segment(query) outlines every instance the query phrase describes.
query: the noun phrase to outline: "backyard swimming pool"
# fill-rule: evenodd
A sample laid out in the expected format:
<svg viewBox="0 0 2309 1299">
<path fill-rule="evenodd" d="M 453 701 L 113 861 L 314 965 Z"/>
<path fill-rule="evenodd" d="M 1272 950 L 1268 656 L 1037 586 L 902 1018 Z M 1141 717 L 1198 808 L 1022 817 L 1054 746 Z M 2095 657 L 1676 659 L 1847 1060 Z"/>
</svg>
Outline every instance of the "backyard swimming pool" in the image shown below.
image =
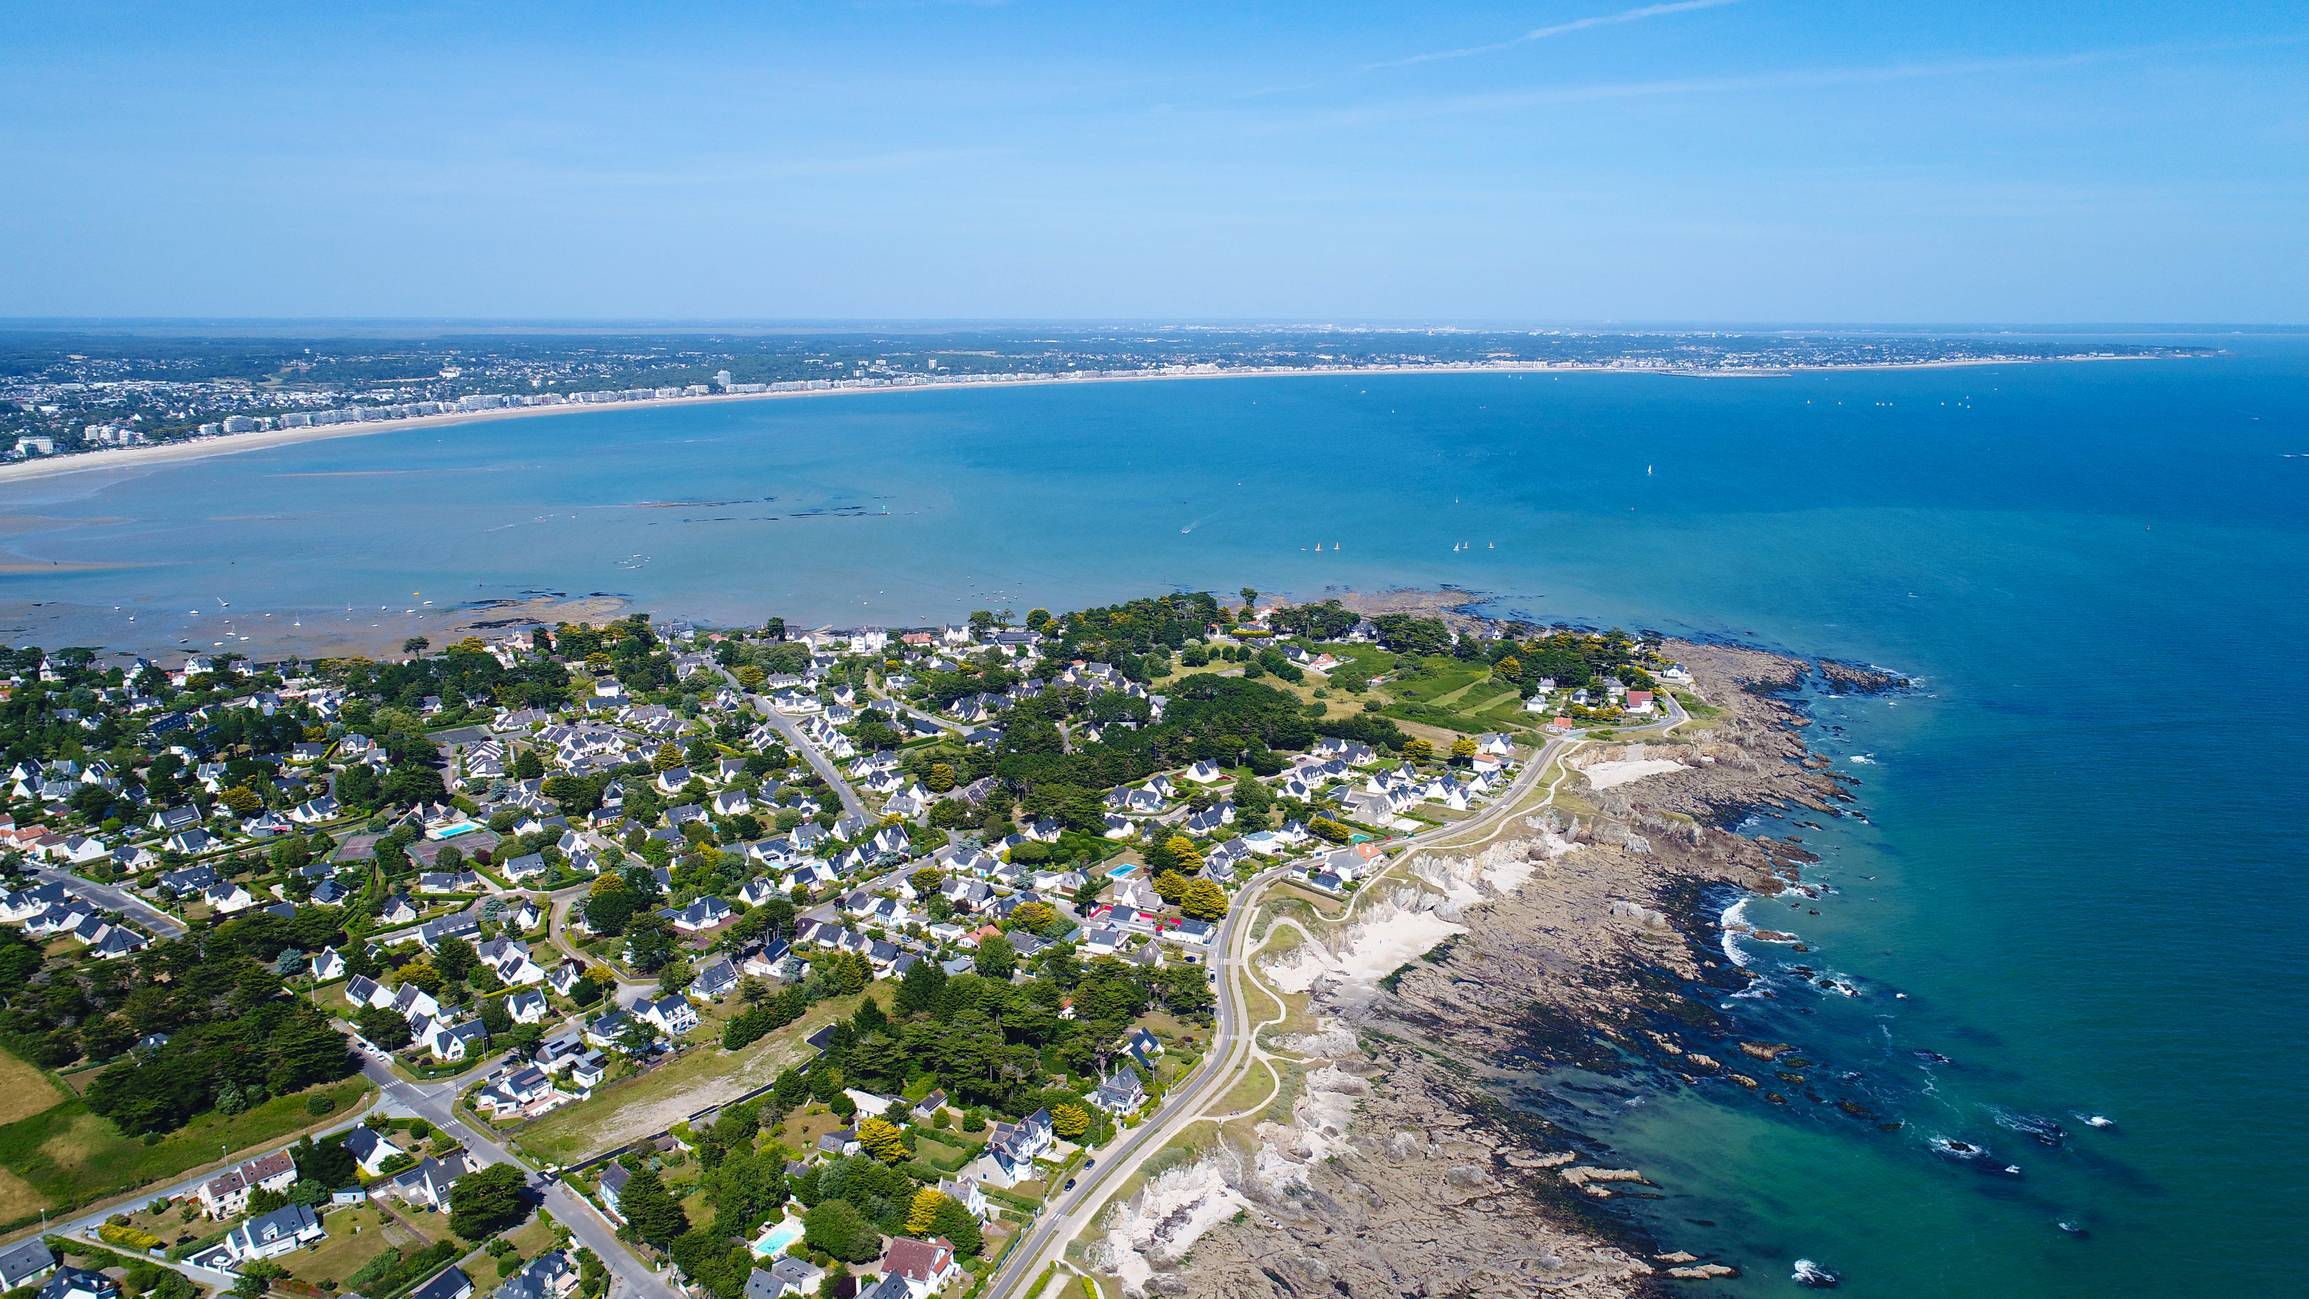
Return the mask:
<svg viewBox="0 0 2309 1299">
<path fill-rule="evenodd" d="M 804 1230 L 804 1223 L 791 1217 L 785 1217 L 769 1226 L 752 1244 L 751 1249 L 756 1256 L 764 1258 L 774 1258 L 784 1254 L 791 1245 L 802 1237 Z"/>
</svg>

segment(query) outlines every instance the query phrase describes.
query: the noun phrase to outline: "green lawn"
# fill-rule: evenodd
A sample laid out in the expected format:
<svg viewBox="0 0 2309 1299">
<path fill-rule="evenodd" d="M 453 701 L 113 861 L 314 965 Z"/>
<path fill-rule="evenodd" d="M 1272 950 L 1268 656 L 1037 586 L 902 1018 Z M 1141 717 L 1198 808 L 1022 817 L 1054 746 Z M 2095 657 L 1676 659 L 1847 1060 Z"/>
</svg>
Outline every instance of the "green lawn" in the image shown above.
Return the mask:
<svg viewBox="0 0 2309 1299">
<path fill-rule="evenodd" d="M 389 1246 L 398 1246 L 413 1252 L 429 1243 L 369 1205 L 337 1209 L 325 1215 L 323 1225 L 328 1237 L 313 1248 L 294 1252 L 278 1260 L 292 1277 L 319 1287 L 331 1282 L 340 1284 Z"/>
<path fill-rule="evenodd" d="M 983 1151 L 983 1141 L 965 1138 L 961 1133 L 916 1128 L 915 1133 L 917 1158 L 922 1162 L 947 1174 L 956 1173 Z"/>
<path fill-rule="evenodd" d="M 805 1155 L 812 1150 L 819 1138 L 845 1126 L 844 1121 L 824 1107 L 812 1104 L 796 1109 L 788 1115 L 784 1123 L 769 1134 L 775 1142 L 798 1155 Z"/>
<path fill-rule="evenodd" d="M 1528 731 L 1535 717 L 1523 711 L 1519 692 L 1508 683 L 1491 679 L 1489 665 L 1439 658 L 1426 660 L 1420 671 L 1377 688 L 1390 699 L 1381 713 L 1394 719 L 1466 733 L 1500 730 Z"/>
<path fill-rule="evenodd" d="M 555 1244 L 560 1233 L 548 1215 L 541 1210 L 532 1215 L 524 1224 L 506 1237 L 524 1260 L 532 1259 L 545 1252 Z"/>
<path fill-rule="evenodd" d="M 808 1051 L 802 1040 L 824 1024 L 849 1016 L 863 998 L 855 995 L 816 1003 L 800 1019 L 738 1052 L 724 1051 L 717 1042 L 696 1046 L 679 1058 L 634 1077 L 606 1084 L 586 1100 L 557 1110 L 513 1132 L 513 1139 L 536 1159 L 564 1165 L 662 1131 L 691 1114 L 770 1084 L 785 1067 L 801 1063 Z"/>
<path fill-rule="evenodd" d="M 34 1220 L 44 1207 L 51 1214 L 130 1192 L 222 1160 L 227 1148 L 239 1158 L 252 1157 L 308 1128 L 328 1126 L 351 1116 L 367 1103 L 372 1088 L 359 1077 L 267 1101 L 236 1116 L 208 1113 L 152 1144 L 125 1135 L 74 1097 L 0 1128 L 0 1230 Z M 329 1115 L 315 1116 L 306 1109 L 309 1096 L 326 1095 L 334 1102 Z"/>
</svg>

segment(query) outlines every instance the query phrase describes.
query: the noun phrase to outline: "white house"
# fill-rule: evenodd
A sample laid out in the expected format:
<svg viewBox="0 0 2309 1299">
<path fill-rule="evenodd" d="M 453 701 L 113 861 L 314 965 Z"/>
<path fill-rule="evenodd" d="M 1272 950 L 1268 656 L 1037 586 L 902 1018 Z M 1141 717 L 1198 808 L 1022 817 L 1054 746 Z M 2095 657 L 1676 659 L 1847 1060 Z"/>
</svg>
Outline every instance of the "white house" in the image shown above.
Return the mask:
<svg viewBox="0 0 2309 1299">
<path fill-rule="evenodd" d="M 292 1204 L 243 1223 L 227 1234 L 224 1244 L 227 1252 L 236 1264 L 277 1257 L 321 1240 L 326 1234 L 310 1208 L 300 1204 Z"/>
</svg>

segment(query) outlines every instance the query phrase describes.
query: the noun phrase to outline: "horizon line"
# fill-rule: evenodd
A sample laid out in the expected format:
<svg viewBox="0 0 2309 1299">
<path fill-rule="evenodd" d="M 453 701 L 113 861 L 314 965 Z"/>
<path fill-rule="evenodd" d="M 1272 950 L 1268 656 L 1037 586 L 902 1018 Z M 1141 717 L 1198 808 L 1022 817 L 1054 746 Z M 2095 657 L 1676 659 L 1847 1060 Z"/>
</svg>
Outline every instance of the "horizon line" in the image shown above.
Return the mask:
<svg viewBox="0 0 2309 1299">
<path fill-rule="evenodd" d="M 2030 321 L 2026 320 L 1855 320 L 1700 318 L 1563 319 L 1454 317 L 1005 316 L 689 317 L 649 316 L 301 315 L 0 315 L 0 332 L 25 332 L 97 326 L 192 327 L 361 325 L 483 327 L 522 331 L 557 328 L 698 330 L 745 329 L 797 331 L 890 328 L 1105 328 L 1218 329 L 1328 331 L 1508 330 L 1621 332 L 1739 330 L 1791 332 L 1855 331 L 2156 332 L 2288 332 L 2309 329 L 2309 321 L 2133 320 Z"/>
</svg>

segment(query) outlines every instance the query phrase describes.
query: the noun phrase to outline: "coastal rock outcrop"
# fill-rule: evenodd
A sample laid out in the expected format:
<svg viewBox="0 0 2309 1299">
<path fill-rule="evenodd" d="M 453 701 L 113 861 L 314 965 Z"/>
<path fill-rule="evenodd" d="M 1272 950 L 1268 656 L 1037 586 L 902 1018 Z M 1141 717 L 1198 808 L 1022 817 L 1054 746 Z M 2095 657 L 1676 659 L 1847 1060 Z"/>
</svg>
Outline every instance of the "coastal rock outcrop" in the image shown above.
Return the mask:
<svg viewBox="0 0 2309 1299">
<path fill-rule="evenodd" d="M 1326 1021 L 1327 1061 L 1312 1068 L 1289 1134 L 1260 1127 L 1262 1148 L 1232 1183 L 1245 1212 L 1211 1224 L 1175 1269 L 1184 1293 L 1233 1297 L 1331 1294 L 1612 1296 L 1660 1293 L 1665 1282 L 1736 1276 L 1736 1267 L 1642 1240 L 1629 1223 L 1603 1215 L 1617 1195 L 1648 1192 L 1643 1173 L 1575 1153 L 1582 1144 L 1515 1101 L 1535 1071 L 1566 1063 L 1619 1072 L 1638 1059 L 1672 1062 L 1673 1075 L 1761 1085 L 1720 1063 L 1733 1055 L 1772 1060 L 1784 1047 L 1739 1041 L 1689 989 L 1738 973 L 1726 960 L 1701 895 L 1722 884 L 1768 893 L 1793 883 L 1807 855 L 1795 845 L 1762 842 L 1731 829 L 1759 807 L 1833 814 L 1848 796 L 1834 773 L 1811 765 L 1792 711 L 1779 697 L 1814 669 L 1795 660 L 1731 646 L 1673 645 L 1716 709 L 1688 735 L 1608 752 L 1606 760 L 1650 764 L 1632 779 L 1585 782 L 1567 808 L 1532 817 L 1479 852 L 1419 854 L 1374 888 L 1370 904 L 1396 937 L 1382 949 L 1354 926 L 1301 945 L 1265 971 L 1279 987 L 1307 994 Z M 1352 1094 L 1323 1078 L 1355 1077 Z M 1336 1052 L 1342 1035 L 1357 1044 L 1350 1057 Z"/>
</svg>

